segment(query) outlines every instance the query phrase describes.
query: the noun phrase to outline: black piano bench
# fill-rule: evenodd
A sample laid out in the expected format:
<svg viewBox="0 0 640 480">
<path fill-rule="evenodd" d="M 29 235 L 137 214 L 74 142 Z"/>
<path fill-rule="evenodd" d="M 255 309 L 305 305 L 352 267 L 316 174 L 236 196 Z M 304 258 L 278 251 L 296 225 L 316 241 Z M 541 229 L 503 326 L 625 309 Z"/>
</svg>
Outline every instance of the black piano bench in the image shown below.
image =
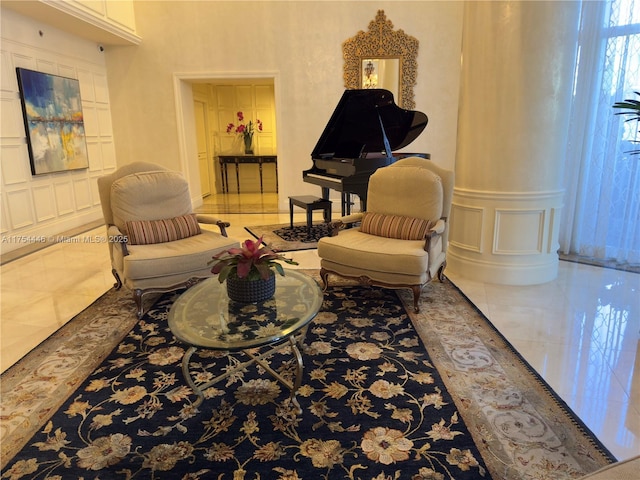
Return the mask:
<svg viewBox="0 0 640 480">
<path fill-rule="evenodd" d="M 293 205 L 306 209 L 307 229 L 307 234 L 311 235 L 312 219 L 312 212 L 315 210 L 323 210 L 324 214 L 324 223 L 331 223 L 331 214 L 332 202 L 327 199 L 317 198 L 319 197 L 305 195 L 305 196 L 289 196 L 290 222 L 290 228 L 293 228 Z"/>
</svg>

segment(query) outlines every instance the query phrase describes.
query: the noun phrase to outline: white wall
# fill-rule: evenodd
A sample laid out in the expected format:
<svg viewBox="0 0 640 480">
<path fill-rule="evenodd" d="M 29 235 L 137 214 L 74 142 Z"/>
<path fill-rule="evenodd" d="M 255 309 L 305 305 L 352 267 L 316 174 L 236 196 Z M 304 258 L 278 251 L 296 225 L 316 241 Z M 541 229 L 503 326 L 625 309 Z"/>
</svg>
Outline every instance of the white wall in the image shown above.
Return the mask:
<svg viewBox="0 0 640 480">
<path fill-rule="evenodd" d="M 107 76 L 104 57 L 95 43 L 86 41 L 3 8 L 1 12 L 0 80 L 1 120 L 0 128 L 1 216 L 1 253 L 9 252 L 32 241 L 37 241 L 102 218 L 96 178 L 116 167 Z M 32 176 L 18 89 L 15 67 L 19 67 L 79 79 L 89 160 L 89 169 Z"/>
<path fill-rule="evenodd" d="M 1 83 L 2 118 L 0 137 L 1 205 L 1 238 L 50 236 L 101 218 L 96 178 L 118 166 L 138 160 L 152 161 L 186 174 L 196 203 L 200 191 L 196 141 L 194 131 L 192 86 L 187 78 L 273 78 L 275 88 L 280 209 L 287 211 L 287 196 L 301 193 L 318 194 L 320 188 L 302 182 L 302 171 L 311 167 L 311 153 L 343 91 L 342 42 L 367 28 L 380 8 L 395 27 L 419 39 L 418 76 L 415 91 L 416 109 L 424 112 L 431 118 L 426 131 L 406 150 L 432 153 L 433 161 L 451 169 L 455 161 L 462 19 L 462 3 L 456 2 L 259 1 L 252 2 L 200 1 L 147 1 L 134 3 L 140 46 L 106 46 L 103 54 L 96 44 L 2 8 Z M 80 82 L 90 161 L 89 170 L 31 176 L 15 72 L 17 66 L 77 78 Z M 19 243 L 4 242 L 1 252 L 7 252 L 24 245 Z"/>
<path fill-rule="evenodd" d="M 183 86 L 176 86 L 176 78 L 274 78 L 276 111 L 280 208 L 286 210 L 287 196 L 297 194 L 319 194 L 319 188 L 302 182 L 302 171 L 312 166 L 311 153 L 343 91 L 342 43 L 360 30 L 366 30 L 380 8 L 397 29 L 402 29 L 419 40 L 417 84 L 415 88 L 416 109 L 426 113 L 431 120 L 424 133 L 405 150 L 431 153 L 433 161 L 445 167 L 453 168 L 455 160 L 463 2 L 260 1 L 256 2 L 199 1 L 145 1 L 134 3 L 137 31 L 143 40 L 139 46 L 109 46 L 106 52 L 118 165 L 140 160 L 153 161 L 174 169 L 183 170 L 189 179 L 193 195 L 200 189 L 191 172 L 197 168 L 195 139 L 181 142 L 180 133 L 193 136 L 188 121 L 181 126 L 181 105 L 187 113 L 192 100 Z"/>
</svg>

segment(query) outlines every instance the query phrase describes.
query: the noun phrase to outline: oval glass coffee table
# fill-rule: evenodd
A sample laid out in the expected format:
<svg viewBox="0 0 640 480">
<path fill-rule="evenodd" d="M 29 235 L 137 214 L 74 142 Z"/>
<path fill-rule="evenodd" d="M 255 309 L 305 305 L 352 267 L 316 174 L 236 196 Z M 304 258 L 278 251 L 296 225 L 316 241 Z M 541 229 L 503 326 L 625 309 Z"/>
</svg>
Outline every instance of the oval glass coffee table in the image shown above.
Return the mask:
<svg viewBox="0 0 640 480">
<path fill-rule="evenodd" d="M 276 275 L 276 288 L 274 296 L 267 301 L 250 304 L 236 302 L 228 298 L 225 284 L 221 284 L 216 277 L 211 277 L 190 288 L 177 299 L 169 311 L 168 324 L 175 337 L 190 346 L 183 357 L 182 368 L 186 382 L 198 397 L 194 405 L 199 406 L 204 399 L 204 391 L 216 383 L 256 362 L 291 391 L 290 399 L 301 413 L 301 409 L 296 397 L 296 393 L 302 381 L 303 365 L 301 350 L 308 326 L 322 305 L 323 293 L 315 280 L 308 276 L 295 270 L 286 269 L 284 276 Z M 192 355 L 199 348 L 235 352 L 243 352 L 250 358 L 202 385 L 197 385 L 190 374 L 189 363 Z M 297 362 L 295 379 L 292 383 L 273 370 L 264 360 L 276 352 L 289 346 Z M 249 350 L 264 347 L 261 354 Z"/>
</svg>

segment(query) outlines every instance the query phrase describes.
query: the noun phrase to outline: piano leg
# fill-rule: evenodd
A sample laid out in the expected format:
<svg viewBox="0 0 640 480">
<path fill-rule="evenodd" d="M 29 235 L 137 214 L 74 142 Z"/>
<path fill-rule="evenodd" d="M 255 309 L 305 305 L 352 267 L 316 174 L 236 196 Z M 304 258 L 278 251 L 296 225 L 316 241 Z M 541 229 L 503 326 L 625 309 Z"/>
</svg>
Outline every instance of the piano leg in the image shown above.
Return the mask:
<svg viewBox="0 0 640 480">
<path fill-rule="evenodd" d="M 352 202 L 351 201 L 351 193 L 341 192 L 341 210 L 342 216 L 350 215 Z M 321 187 L 322 195 L 322 199 L 329 200 L 329 195 L 330 189 L 327 187 Z M 360 196 L 361 204 L 361 211 L 365 211 L 366 204 L 366 200 L 364 200 Z"/>
<path fill-rule="evenodd" d="M 341 193 L 342 207 L 342 212 L 343 216 L 351 214 L 351 206 L 355 204 L 352 202 L 350 193 Z M 361 197 L 360 201 L 361 209 L 360 211 L 365 212 L 366 201 L 363 201 Z"/>
</svg>

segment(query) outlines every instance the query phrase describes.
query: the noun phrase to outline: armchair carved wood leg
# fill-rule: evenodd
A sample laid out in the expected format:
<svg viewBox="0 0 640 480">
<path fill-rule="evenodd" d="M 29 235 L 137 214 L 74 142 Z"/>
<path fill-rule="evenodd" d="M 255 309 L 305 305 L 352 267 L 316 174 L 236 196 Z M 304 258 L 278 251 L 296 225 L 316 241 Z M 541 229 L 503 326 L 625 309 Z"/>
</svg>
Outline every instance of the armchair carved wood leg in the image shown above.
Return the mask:
<svg viewBox="0 0 640 480">
<path fill-rule="evenodd" d="M 116 284 L 115 282 L 114 287 L 117 291 L 118 290 L 122 287 L 123 284 L 116 270 L 114 269 L 112 269 L 112 273 L 116 280 Z"/>
<path fill-rule="evenodd" d="M 140 320 L 144 314 L 143 303 L 143 296 L 144 292 L 140 289 L 135 289 L 133 293 L 133 297 L 136 304 L 137 310 L 137 316 Z"/>
<path fill-rule="evenodd" d="M 418 285 L 413 285 L 415 286 L 411 286 L 412 292 L 413 290 L 414 306 L 414 311 L 419 314 L 419 301 L 422 289 L 422 286 Z"/>
<path fill-rule="evenodd" d="M 326 290 L 328 286 L 328 277 L 329 273 L 323 268 L 321 268 L 320 271 L 320 276 L 322 281 L 323 287 L 322 289 L 324 293 Z"/>
<path fill-rule="evenodd" d="M 444 274 L 444 271 L 446 267 L 446 259 L 439 268 L 437 272 L 437 277 L 438 279 L 441 283 L 445 281 L 446 278 Z"/>
</svg>

